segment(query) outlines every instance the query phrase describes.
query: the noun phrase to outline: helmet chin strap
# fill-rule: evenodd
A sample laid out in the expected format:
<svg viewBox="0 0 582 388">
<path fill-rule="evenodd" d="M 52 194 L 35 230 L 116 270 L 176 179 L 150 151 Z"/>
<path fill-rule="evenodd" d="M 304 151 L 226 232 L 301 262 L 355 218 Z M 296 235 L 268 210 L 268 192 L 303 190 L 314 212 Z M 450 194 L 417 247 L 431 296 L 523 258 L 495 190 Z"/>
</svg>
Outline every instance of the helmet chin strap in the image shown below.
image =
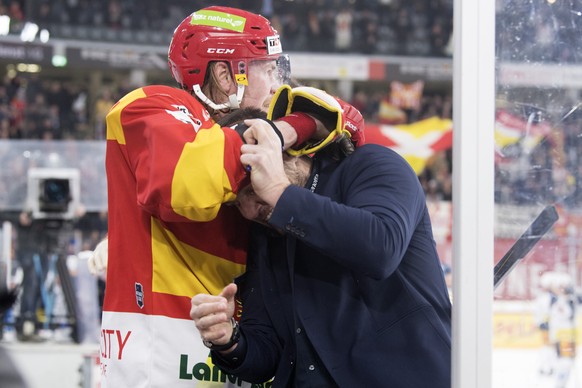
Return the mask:
<svg viewBox="0 0 582 388">
<path fill-rule="evenodd" d="M 208 98 L 201 89 L 199 84 L 197 84 L 192 87 L 195 95 L 204 103 L 208 106 L 214 110 L 233 109 L 239 109 L 244 93 L 245 85 L 241 84 L 237 84 L 237 92 L 235 96 L 235 94 L 229 95 L 229 101 L 221 104 L 217 104 Z"/>
<path fill-rule="evenodd" d="M 229 95 L 229 100 L 231 109 L 239 109 L 240 107 L 240 103 L 242 102 L 243 94 L 244 96 L 245 85 L 238 83 L 237 86 L 237 94 L 235 95 Z"/>
</svg>

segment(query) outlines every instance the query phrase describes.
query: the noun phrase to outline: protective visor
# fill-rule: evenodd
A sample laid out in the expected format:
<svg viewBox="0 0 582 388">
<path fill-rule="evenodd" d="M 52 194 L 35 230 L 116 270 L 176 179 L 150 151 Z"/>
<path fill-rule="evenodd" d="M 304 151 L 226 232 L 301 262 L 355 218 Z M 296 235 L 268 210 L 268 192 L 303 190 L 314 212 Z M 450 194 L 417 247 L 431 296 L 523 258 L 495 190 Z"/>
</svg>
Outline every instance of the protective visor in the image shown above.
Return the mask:
<svg viewBox="0 0 582 388">
<path fill-rule="evenodd" d="M 282 84 L 289 84 L 291 80 L 291 66 L 290 59 L 288 54 L 281 54 L 276 61 L 280 79 Z"/>
</svg>

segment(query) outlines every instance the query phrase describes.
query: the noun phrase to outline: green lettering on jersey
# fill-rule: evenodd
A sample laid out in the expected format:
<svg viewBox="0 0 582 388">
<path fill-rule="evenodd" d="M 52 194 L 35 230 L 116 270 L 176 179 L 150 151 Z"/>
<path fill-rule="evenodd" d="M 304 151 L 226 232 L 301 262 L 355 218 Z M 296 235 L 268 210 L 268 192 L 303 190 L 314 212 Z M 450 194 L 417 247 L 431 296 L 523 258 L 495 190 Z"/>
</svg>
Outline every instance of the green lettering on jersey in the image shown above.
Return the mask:
<svg viewBox="0 0 582 388">
<path fill-rule="evenodd" d="M 180 358 L 179 378 L 182 380 L 192 380 L 194 379 L 200 381 L 225 383 L 227 381 L 232 384 L 241 387 L 243 383 L 242 379 L 234 375 L 226 374 L 215 365 L 209 365 L 203 362 L 197 363 L 190 369 L 188 365 L 188 355 L 182 354 Z M 252 383 L 252 388 L 272 388 L 272 381 L 262 383 Z"/>
<path fill-rule="evenodd" d="M 184 354 L 182 354 L 180 358 L 179 378 L 182 379 L 192 380 L 192 374 L 188 372 L 188 355 Z"/>
</svg>

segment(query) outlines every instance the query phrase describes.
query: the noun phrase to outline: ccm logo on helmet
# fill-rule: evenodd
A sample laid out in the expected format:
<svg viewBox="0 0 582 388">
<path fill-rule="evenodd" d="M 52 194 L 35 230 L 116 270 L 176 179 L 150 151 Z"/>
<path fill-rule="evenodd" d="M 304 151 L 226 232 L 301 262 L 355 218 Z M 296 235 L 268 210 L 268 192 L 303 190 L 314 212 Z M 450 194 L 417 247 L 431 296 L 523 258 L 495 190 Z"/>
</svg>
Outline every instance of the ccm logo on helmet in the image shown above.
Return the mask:
<svg viewBox="0 0 582 388">
<path fill-rule="evenodd" d="M 236 49 L 217 48 L 208 48 L 207 51 L 207 53 L 216 54 L 234 54 L 235 50 Z"/>
</svg>

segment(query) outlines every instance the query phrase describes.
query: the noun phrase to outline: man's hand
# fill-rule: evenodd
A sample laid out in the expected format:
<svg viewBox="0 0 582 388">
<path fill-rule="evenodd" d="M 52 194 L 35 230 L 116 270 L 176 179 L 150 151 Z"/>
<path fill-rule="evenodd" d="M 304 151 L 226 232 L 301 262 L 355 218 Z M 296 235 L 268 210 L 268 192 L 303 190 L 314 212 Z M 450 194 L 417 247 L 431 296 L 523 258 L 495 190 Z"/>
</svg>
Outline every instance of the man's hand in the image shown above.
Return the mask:
<svg viewBox="0 0 582 388">
<path fill-rule="evenodd" d="M 237 291 L 237 284 L 231 283 L 224 288 L 221 293 L 217 296 L 206 294 L 197 294 L 191 300 L 191 306 L 190 315 L 199 331 L 203 341 L 209 341 L 216 345 L 226 344 L 230 339 L 232 335 L 232 329 L 231 318 L 233 317 L 235 309 L 235 295 Z"/>
<path fill-rule="evenodd" d="M 253 139 L 255 144 L 246 144 L 241 147 L 241 163 L 246 166 L 250 166 L 251 176 L 251 181 L 254 192 L 265 202 L 274 207 L 286 187 L 290 185 L 290 181 L 284 171 L 281 144 L 280 140 L 268 123 L 260 119 L 244 120 L 249 127 L 245 134 Z"/>
</svg>

